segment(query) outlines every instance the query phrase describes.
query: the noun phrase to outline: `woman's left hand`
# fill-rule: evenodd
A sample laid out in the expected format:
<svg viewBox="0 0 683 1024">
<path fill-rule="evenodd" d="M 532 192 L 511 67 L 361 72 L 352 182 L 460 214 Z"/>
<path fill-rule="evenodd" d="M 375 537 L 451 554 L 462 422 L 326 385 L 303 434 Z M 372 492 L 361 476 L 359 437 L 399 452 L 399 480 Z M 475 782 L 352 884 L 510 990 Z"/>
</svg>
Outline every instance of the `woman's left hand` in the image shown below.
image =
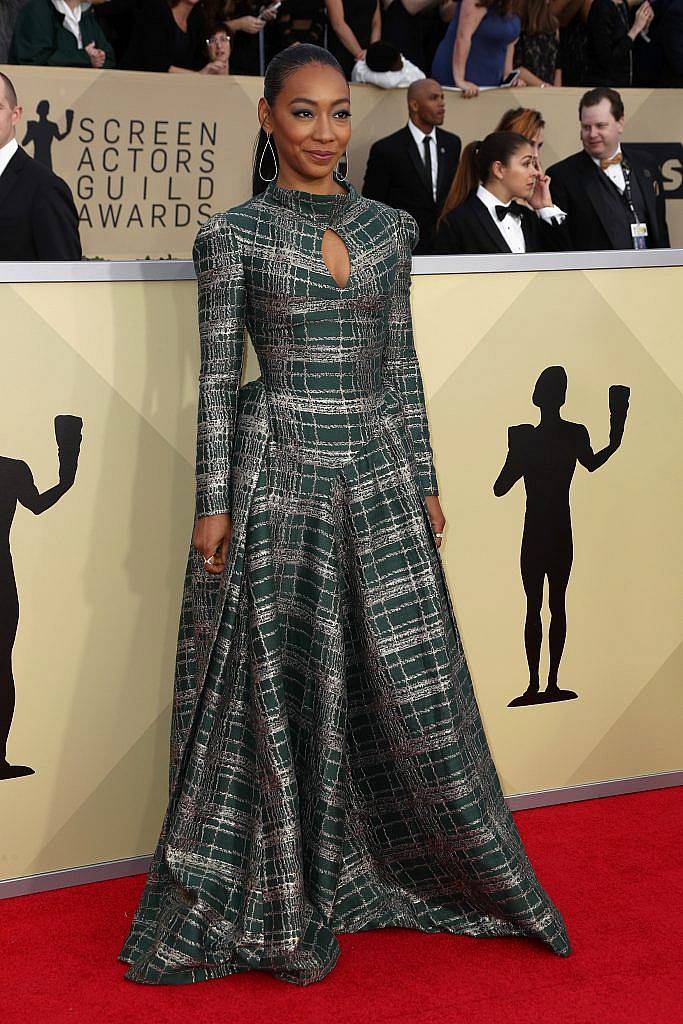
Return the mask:
<svg viewBox="0 0 683 1024">
<path fill-rule="evenodd" d="M 529 200 L 530 206 L 535 210 L 553 206 L 553 202 L 550 191 L 550 177 L 543 173 L 542 169 L 539 164 L 538 169 L 540 173 L 536 181 L 536 185 L 534 191 Z"/>
<path fill-rule="evenodd" d="M 431 525 L 435 534 L 442 533 L 444 529 L 446 521 L 441 507 L 438 495 L 427 495 L 424 499 Z M 441 547 L 442 537 L 435 535 L 435 540 L 437 547 Z"/>
</svg>

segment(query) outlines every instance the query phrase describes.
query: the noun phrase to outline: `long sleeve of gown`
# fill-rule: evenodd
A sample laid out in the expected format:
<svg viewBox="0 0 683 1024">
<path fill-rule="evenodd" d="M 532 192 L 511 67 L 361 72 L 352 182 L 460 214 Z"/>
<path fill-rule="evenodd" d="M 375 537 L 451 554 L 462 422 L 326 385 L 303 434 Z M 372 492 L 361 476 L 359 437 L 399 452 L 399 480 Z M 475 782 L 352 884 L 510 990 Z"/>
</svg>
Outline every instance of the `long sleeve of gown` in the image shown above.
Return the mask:
<svg viewBox="0 0 683 1024">
<path fill-rule="evenodd" d="M 383 368 L 383 377 L 386 383 L 393 387 L 401 398 L 405 420 L 412 443 L 418 475 L 418 482 L 423 495 L 438 495 L 438 482 L 433 460 L 424 395 L 423 383 L 414 343 L 410 298 L 412 251 L 419 237 L 419 228 L 413 216 L 402 210 L 397 210 L 397 223 L 399 254 L 393 289 L 389 305 L 388 329 Z"/>
<path fill-rule="evenodd" d="M 198 286 L 198 305 L 200 360 L 196 464 L 196 516 L 205 516 L 230 512 L 229 483 L 238 389 L 240 385 L 244 350 L 246 292 L 242 262 L 234 227 L 222 213 L 207 220 L 198 232 L 193 249 L 193 257 Z"/>
</svg>

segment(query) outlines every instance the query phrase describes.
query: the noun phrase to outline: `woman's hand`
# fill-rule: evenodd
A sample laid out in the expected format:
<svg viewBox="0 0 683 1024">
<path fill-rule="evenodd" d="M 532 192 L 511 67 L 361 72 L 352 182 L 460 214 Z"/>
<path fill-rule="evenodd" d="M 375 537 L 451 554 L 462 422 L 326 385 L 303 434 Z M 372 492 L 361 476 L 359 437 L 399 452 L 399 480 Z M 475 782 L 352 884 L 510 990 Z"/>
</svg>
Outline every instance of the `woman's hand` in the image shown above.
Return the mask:
<svg viewBox="0 0 683 1024">
<path fill-rule="evenodd" d="M 544 173 L 538 161 L 536 165 L 538 174 L 534 191 L 529 200 L 529 205 L 535 210 L 553 206 L 553 203 L 550 191 L 550 177 Z"/>
<path fill-rule="evenodd" d="M 237 19 L 233 23 L 236 28 L 251 34 L 257 34 L 265 25 L 265 21 L 263 18 L 247 15 Z"/>
<path fill-rule="evenodd" d="M 467 99 L 477 97 L 479 94 L 479 89 L 477 85 L 466 80 L 456 80 L 455 85 L 462 90 L 462 98 Z"/>
<path fill-rule="evenodd" d="M 96 47 L 94 42 L 91 42 L 84 46 L 85 53 L 87 53 L 92 67 L 98 69 L 103 67 L 106 57 L 105 51 Z"/>
<path fill-rule="evenodd" d="M 642 32 L 647 29 L 654 17 L 654 12 L 648 0 L 645 0 L 638 9 L 635 15 L 634 22 L 627 35 L 633 40 Z"/>
<path fill-rule="evenodd" d="M 226 512 L 215 515 L 199 517 L 195 524 L 192 539 L 192 544 L 206 559 L 213 555 L 213 562 L 204 566 L 206 571 L 213 574 L 218 574 L 223 571 L 232 534 L 232 525 L 231 518 Z"/>
<path fill-rule="evenodd" d="M 226 60 L 217 59 L 206 64 L 199 72 L 200 74 L 215 75 L 223 75 L 228 74 L 228 65 Z"/>
<path fill-rule="evenodd" d="M 424 499 L 430 521 L 435 534 L 443 532 L 446 520 L 442 511 L 438 495 L 426 495 Z M 437 547 L 441 547 L 442 537 L 436 536 L 435 541 Z"/>
<path fill-rule="evenodd" d="M 269 21 L 274 20 L 277 16 L 279 10 L 271 5 L 261 9 L 259 16 L 262 20 Z"/>
</svg>

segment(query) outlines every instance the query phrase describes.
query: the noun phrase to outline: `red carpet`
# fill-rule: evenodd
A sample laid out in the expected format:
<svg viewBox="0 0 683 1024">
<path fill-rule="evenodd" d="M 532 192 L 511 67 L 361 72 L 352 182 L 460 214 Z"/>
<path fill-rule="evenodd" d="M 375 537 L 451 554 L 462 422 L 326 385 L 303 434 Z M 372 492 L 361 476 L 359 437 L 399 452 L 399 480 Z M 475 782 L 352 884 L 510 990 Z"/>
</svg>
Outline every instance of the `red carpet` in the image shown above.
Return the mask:
<svg viewBox="0 0 683 1024">
<path fill-rule="evenodd" d="M 343 1024 L 392 1024 L 398 1022 L 440 1024 L 671 1024 L 680 1018 L 681 902 L 681 788 L 593 800 L 515 813 L 515 818 L 538 876 L 563 913 L 573 947 L 572 956 L 559 958 L 535 940 L 428 935 L 397 929 L 340 936 L 342 954 L 333 972 L 321 982 L 302 989 L 255 972 L 189 986 L 147 987 L 122 980 L 126 966 L 115 960 L 143 882 L 142 876 L 0 901 L 2 969 L 0 1020 L 5 1024 L 139 1024 L 231 1024 L 324 1024 L 333 1018 Z"/>
</svg>

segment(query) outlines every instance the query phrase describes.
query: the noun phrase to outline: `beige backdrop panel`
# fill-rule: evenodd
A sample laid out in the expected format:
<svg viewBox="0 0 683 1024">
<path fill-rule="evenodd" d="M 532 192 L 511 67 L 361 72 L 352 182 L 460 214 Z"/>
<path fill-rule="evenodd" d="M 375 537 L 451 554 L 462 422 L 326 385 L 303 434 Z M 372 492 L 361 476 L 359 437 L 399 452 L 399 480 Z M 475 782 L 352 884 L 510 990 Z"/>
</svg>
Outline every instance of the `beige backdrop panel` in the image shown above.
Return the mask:
<svg viewBox="0 0 683 1024">
<path fill-rule="evenodd" d="M 680 745 L 681 486 L 683 358 L 675 334 L 677 289 L 683 286 L 682 270 L 658 270 L 415 277 L 413 306 L 444 509 L 448 518 L 443 555 L 487 733 L 506 795 L 677 769 Z M 11 760 L 33 764 L 35 776 L 0 783 L 0 818 L 15 825 L 5 830 L 0 857 L 0 879 L 151 852 L 157 837 L 166 797 L 169 709 L 182 578 L 193 518 L 197 353 L 194 283 L 0 285 L 6 327 L 0 394 L 1 455 L 26 461 L 41 492 L 58 480 L 53 416 L 67 412 L 84 417 L 83 440 L 76 484 L 54 507 L 37 517 L 18 506 L 11 538 L 21 609 L 14 661 L 18 705 L 9 748 Z M 569 629 L 560 682 L 580 692 L 578 701 L 511 710 L 506 704 L 527 682 L 522 632 L 525 609 L 518 562 L 524 503 L 521 481 L 503 498 L 494 498 L 491 487 L 505 459 L 508 425 L 537 420 L 530 396 L 541 369 L 562 364 L 570 377 L 565 417 L 587 425 L 596 451 L 608 440 L 608 385 L 629 384 L 633 394 L 623 447 L 594 475 L 578 467 L 573 486 L 575 558 L 568 596 Z M 245 376 L 258 374 L 252 352 Z"/>
<path fill-rule="evenodd" d="M 189 257 L 196 230 L 209 214 L 236 204 L 250 197 L 252 156 L 258 125 L 257 104 L 262 92 L 262 78 L 185 76 L 77 69 L 55 69 L 5 66 L 3 70 L 13 79 L 24 107 L 24 120 L 17 137 L 23 141 L 27 121 L 37 121 L 36 106 L 46 99 L 51 106 L 47 118 L 62 134 L 67 128 L 66 111 L 73 110 L 73 124 L 66 138 L 47 141 L 55 170 L 71 184 L 80 214 L 85 256 L 102 258 Z M 542 90 L 491 90 L 467 102 L 456 91 L 447 90 L 446 128 L 459 134 L 464 144 L 493 130 L 501 114 L 509 107 L 521 104 L 540 108 L 547 120 L 544 160 L 547 166 L 579 149 L 577 103 L 584 89 Z M 634 142 L 662 142 L 672 144 L 671 157 L 665 162 L 666 192 L 680 194 L 666 203 L 673 245 L 683 247 L 683 108 L 680 90 L 623 90 L 628 119 L 624 139 Z M 361 189 L 370 144 L 406 123 L 406 89 L 384 90 L 368 85 L 352 85 L 353 141 L 349 152 L 351 181 Z M 29 141 L 26 149 L 32 156 L 35 150 Z"/>
</svg>

